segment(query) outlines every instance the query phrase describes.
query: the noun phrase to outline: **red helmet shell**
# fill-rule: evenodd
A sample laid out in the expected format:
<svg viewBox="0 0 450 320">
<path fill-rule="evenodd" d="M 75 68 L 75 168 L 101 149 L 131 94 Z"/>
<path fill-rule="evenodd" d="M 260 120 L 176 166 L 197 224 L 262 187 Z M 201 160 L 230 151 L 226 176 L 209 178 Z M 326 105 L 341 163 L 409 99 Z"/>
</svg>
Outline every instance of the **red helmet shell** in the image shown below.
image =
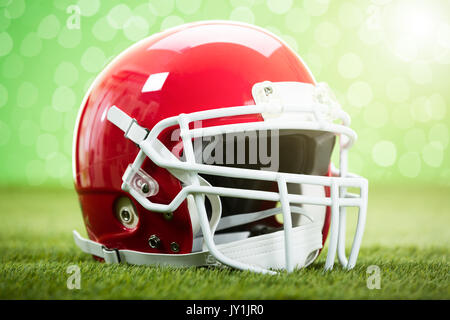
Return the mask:
<svg viewBox="0 0 450 320">
<path fill-rule="evenodd" d="M 193 236 L 189 212 L 185 202 L 174 212 L 172 220 L 166 220 L 160 213 L 148 212 L 130 197 L 136 207 L 139 218 L 138 225 L 131 230 L 123 226 L 114 214 L 114 202 L 120 197 L 129 195 L 121 190 L 122 176 L 126 168 L 135 158 L 139 150 L 133 142 L 125 138 L 122 131 L 106 119 L 107 110 L 114 104 L 137 120 L 140 125 L 150 129 L 160 120 L 183 113 L 189 113 L 203 110 L 255 104 L 252 95 L 252 85 L 264 81 L 292 81 L 314 83 L 312 75 L 297 55 L 283 42 L 273 35 L 259 28 L 243 24 L 226 22 L 204 22 L 185 25 L 154 35 L 139 42 L 117 57 L 98 77 L 87 94 L 81 107 L 75 131 L 73 160 L 75 185 L 79 198 L 88 235 L 93 240 L 101 243 L 110 248 L 128 249 L 146 252 L 173 253 L 170 248 L 171 241 L 179 244 L 179 253 L 191 253 Z M 153 202 L 169 203 L 181 189 L 180 182 L 166 170 L 155 165 L 147 158 L 142 168 L 159 183 L 159 193 L 149 199 Z M 262 115 L 247 115 L 204 121 L 203 126 L 256 121 L 263 121 Z M 169 73 L 160 91 L 141 92 L 150 74 Z M 171 139 L 172 132 L 167 130 L 158 138 L 171 150 L 178 142 Z M 153 233 L 161 239 L 161 247 L 153 250 L 148 244 L 148 239 Z M 323 230 L 329 230 L 327 221 Z"/>
</svg>

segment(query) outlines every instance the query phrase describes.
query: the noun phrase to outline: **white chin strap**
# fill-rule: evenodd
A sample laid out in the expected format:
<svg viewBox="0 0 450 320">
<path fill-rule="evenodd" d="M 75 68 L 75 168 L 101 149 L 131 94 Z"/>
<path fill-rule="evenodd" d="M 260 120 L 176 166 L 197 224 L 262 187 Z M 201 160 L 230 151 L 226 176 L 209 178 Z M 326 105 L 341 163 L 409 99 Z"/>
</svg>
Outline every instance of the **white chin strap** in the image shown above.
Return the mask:
<svg viewBox="0 0 450 320">
<path fill-rule="evenodd" d="M 231 239 L 233 240 L 248 236 L 247 232 L 221 234 L 215 235 L 214 239 L 218 250 L 226 256 L 239 262 L 260 267 L 266 269 L 282 269 L 285 267 L 284 240 L 283 230 L 271 233 L 231 242 L 227 242 Z M 185 254 L 167 254 L 147 253 L 138 251 L 110 249 L 97 242 L 83 238 L 77 231 L 72 231 L 76 245 L 84 252 L 104 259 L 106 263 L 127 263 L 139 265 L 163 265 L 184 267 L 197 266 L 221 265 L 207 250 Z M 292 229 L 293 250 L 294 256 L 292 257 L 295 267 L 299 268 L 304 267 L 313 262 L 322 246 L 321 223 L 311 223 L 301 226 Z"/>
</svg>

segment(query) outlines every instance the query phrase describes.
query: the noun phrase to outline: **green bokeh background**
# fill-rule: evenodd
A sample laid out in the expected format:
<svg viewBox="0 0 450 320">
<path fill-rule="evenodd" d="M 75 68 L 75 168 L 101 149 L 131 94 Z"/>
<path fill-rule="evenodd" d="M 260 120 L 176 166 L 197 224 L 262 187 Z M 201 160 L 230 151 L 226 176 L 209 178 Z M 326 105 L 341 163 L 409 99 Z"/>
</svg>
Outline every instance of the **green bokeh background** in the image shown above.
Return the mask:
<svg viewBox="0 0 450 320">
<path fill-rule="evenodd" d="M 370 1 L 286 0 L 161 0 L 139 1 L 59 0 L 0 0 L 0 187 L 33 186 L 73 188 L 71 164 L 72 134 L 78 109 L 85 92 L 96 76 L 111 59 L 133 43 L 149 35 L 182 23 L 212 19 L 239 20 L 267 28 L 285 40 L 307 63 L 318 81 L 327 81 L 335 91 L 344 109 L 352 116 L 352 126 L 360 136 L 350 155 L 350 169 L 365 176 L 374 184 L 427 184 L 450 185 L 450 170 L 449 133 L 450 115 L 448 111 L 450 66 L 450 1 L 374 0 Z"/>
</svg>

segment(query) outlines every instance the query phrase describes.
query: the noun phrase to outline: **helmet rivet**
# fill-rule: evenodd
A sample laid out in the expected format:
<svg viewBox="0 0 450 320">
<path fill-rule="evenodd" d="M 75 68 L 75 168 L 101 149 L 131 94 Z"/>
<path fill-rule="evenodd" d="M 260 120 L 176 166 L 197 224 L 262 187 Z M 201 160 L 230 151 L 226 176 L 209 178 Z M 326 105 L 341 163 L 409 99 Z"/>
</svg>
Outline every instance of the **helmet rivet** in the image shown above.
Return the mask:
<svg viewBox="0 0 450 320">
<path fill-rule="evenodd" d="M 159 238 L 155 235 L 151 235 L 148 241 L 150 247 L 156 249 L 154 248 L 159 248 L 160 246 L 160 242 L 161 242 Z"/>
<path fill-rule="evenodd" d="M 141 187 L 142 192 L 144 193 L 148 193 L 149 191 L 149 185 L 147 183 L 143 183 Z"/>
<path fill-rule="evenodd" d="M 175 252 L 179 252 L 180 248 L 178 244 L 179 243 L 173 242 L 171 242 L 170 246 L 172 251 Z"/>
<path fill-rule="evenodd" d="M 131 218 L 131 215 L 129 211 L 125 208 L 123 208 L 120 212 L 120 217 L 122 221 L 127 223 L 130 222 Z"/>
<path fill-rule="evenodd" d="M 266 96 L 267 96 L 273 93 L 273 91 L 272 87 L 264 87 L 264 91 Z"/>
<path fill-rule="evenodd" d="M 163 215 L 164 219 L 169 220 L 171 220 L 173 217 L 173 212 L 167 212 L 163 213 Z"/>
</svg>

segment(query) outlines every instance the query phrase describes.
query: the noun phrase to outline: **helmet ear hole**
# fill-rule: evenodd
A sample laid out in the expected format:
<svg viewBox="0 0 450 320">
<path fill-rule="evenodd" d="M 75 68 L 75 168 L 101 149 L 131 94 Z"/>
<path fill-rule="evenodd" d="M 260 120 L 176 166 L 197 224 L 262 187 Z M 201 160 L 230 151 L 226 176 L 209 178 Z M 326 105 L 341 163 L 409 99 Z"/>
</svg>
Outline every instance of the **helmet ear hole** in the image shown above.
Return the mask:
<svg viewBox="0 0 450 320">
<path fill-rule="evenodd" d="M 137 226 L 139 219 L 136 209 L 133 204 L 131 200 L 127 197 L 122 196 L 116 199 L 114 206 L 114 211 L 116 217 L 123 226 L 129 229 L 133 229 Z"/>
</svg>

